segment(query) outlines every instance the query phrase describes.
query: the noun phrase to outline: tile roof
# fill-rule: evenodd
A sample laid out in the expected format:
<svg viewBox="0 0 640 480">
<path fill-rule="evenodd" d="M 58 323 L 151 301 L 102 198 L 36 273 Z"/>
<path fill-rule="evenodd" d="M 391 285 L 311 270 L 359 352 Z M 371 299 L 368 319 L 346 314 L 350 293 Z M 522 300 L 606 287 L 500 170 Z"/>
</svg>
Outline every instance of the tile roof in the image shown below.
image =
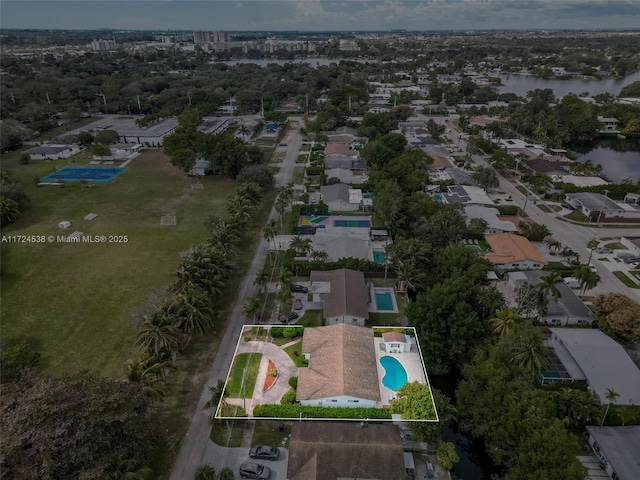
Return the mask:
<svg viewBox="0 0 640 480">
<path fill-rule="evenodd" d="M 383 340 L 385 343 L 392 342 L 399 342 L 403 343 L 406 341 L 405 334 L 398 332 L 384 332 L 382 336 Z"/>
<path fill-rule="evenodd" d="M 547 261 L 544 258 L 526 238 L 522 236 L 506 233 L 488 236 L 486 239 L 494 253 L 485 254 L 484 258 L 495 264 L 507 264 L 519 261 L 531 260 L 546 265 Z"/>
<path fill-rule="evenodd" d="M 352 156 L 356 154 L 356 152 L 352 151 L 349 146 L 342 143 L 330 143 L 325 147 L 324 151 L 325 155 L 339 154 L 340 155 Z"/>
<path fill-rule="evenodd" d="M 355 317 L 368 319 L 368 311 L 369 293 L 364 280 L 364 274 L 358 271 L 345 269 L 329 271 L 312 271 L 310 275 L 310 282 L 331 282 L 330 292 L 322 294 L 324 318 L 329 318 L 347 315 Z"/>
<path fill-rule="evenodd" d="M 303 336 L 302 353 L 310 354 L 309 367 L 299 369 L 298 386 L 296 393 L 297 400 L 310 400 L 343 395 L 372 400 L 376 402 L 380 401 L 380 394 L 376 363 L 373 331 L 367 328 L 345 324 L 337 324 L 328 326 L 306 329 Z"/>
<path fill-rule="evenodd" d="M 297 422 L 292 425 L 292 432 L 289 447 L 289 457 L 288 476 L 290 480 L 336 480 L 336 478 L 376 478 L 386 480 L 393 480 L 405 478 L 403 447 L 398 427 L 392 425 L 370 424 L 362 427 L 357 423 L 325 422 Z"/>
</svg>

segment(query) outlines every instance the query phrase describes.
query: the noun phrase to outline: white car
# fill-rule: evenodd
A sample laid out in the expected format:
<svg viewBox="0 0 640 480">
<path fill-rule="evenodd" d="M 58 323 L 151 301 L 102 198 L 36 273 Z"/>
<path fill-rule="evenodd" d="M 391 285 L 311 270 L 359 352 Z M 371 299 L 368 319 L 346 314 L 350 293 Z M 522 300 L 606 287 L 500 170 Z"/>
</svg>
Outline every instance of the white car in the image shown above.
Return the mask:
<svg viewBox="0 0 640 480">
<path fill-rule="evenodd" d="M 638 269 L 640 266 L 640 262 L 632 262 L 628 264 L 630 269 Z"/>
<path fill-rule="evenodd" d="M 590 263 L 589 265 L 589 269 L 593 272 L 597 273 L 597 269 L 594 264 Z"/>
</svg>

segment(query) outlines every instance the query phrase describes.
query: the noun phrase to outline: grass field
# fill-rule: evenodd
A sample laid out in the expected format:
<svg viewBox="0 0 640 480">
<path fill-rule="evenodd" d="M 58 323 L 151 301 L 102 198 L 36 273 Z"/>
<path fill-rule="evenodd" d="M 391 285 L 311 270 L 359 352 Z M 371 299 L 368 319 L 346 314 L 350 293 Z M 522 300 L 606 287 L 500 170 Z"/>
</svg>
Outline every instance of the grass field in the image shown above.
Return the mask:
<svg viewBox="0 0 640 480">
<path fill-rule="evenodd" d="M 128 170 L 111 182 L 84 188 L 78 183 L 68 183 L 66 187 L 36 187 L 31 178 L 41 177 L 68 164 L 81 165 L 65 160 L 18 165 L 18 155 L 3 157 L 3 166 L 13 180 L 22 183 L 31 200 L 22 219 L 3 230 L 2 235 L 60 236 L 78 230 L 89 236 L 105 235 L 107 243 L 26 243 L 2 245 L 2 321 L 3 341 L 27 337 L 42 354 L 42 371 L 56 375 L 86 368 L 110 377 L 123 377 L 123 363 L 137 354 L 134 345 L 136 329 L 133 313 L 145 307 L 153 294 L 166 288 L 172 282 L 172 274 L 180 260 L 180 253 L 199 241 L 207 241 L 203 220 L 207 213 L 223 212 L 226 196 L 235 190 L 235 183 L 209 177 L 201 179 L 205 189 L 191 189 L 189 180 L 183 172 L 169 164 L 167 157 L 157 150 L 148 150 L 129 164 Z M 160 226 L 162 215 L 176 215 L 177 226 Z M 67 230 L 60 230 L 57 223 L 67 219 L 73 226 Z M 99 215 L 93 221 L 83 220 L 89 212 Z M 110 236 L 119 237 L 120 243 L 108 243 Z"/>
<path fill-rule="evenodd" d="M 308 361 L 307 361 L 302 353 L 302 339 L 300 341 L 285 348 L 284 350 L 289 356 L 292 360 L 296 367 L 305 367 L 308 365 Z M 295 350 L 298 354 L 297 356 L 293 353 Z"/>
<path fill-rule="evenodd" d="M 243 377 L 245 378 L 244 383 L 244 398 L 252 398 L 255 384 L 257 379 L 258 372 L 262 354 L 256 353 L 240 353 L 235 358 L 231 370 L 230 376 L 226 386 L 227 395 L 232 398 L 243 398 Z"/>
<path fill-rule="evenodd" d="M 613 271 L 612 273 L 626 286 L 630 288 L 636 288 L 634 289 L 640 288 L 628 275 L 621 271 Z"/>
</svg>

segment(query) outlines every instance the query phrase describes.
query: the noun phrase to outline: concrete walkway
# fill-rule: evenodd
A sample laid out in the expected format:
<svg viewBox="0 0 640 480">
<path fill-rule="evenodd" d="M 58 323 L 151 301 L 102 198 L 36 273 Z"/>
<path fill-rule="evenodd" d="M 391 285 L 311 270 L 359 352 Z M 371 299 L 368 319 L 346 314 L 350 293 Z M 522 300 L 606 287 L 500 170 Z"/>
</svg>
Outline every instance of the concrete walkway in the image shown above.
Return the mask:
<svg viewBox="0 0 640 480">
<path fill-rule="evenodd" d="M 248 342 L 241 342 L 238 347 L 237 354 L 244 353 L 258 353 L 262 354 L 261 361 L 252 399 L 230 398 L 227 399 L 227 403 L 245 406 L 247 413 L 252 414 L 254 405 L 275 403 L 279 404 L 282 397 L 290 388 L 288 382 L 289 378 L 293 377 L 298 375 L 298 369 L 289 356 L 282 348 L 268 342 L 263 342 L 252 341 Z M 268 374 L 268 363 L 270 359 L 274 362 L 278 371 L 278 377 L 276 383 L 266 392 L 263 391 L 264 382 Z"/>
</svg>

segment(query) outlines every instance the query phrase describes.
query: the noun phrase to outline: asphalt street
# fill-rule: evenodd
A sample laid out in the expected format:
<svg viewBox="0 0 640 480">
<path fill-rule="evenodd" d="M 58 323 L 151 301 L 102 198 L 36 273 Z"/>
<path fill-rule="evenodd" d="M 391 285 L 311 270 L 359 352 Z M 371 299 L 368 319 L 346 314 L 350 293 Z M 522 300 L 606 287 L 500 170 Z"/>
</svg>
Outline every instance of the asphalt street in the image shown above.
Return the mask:
<svg viewBox="0 0 640 480">
<path fill-rule="evenodd" d="M 241 311 L 246 299 L 256 294 L 256 289 L 253 282 L 257 272 L 263 267 L 268 251 L 267 242 L 261 237 L 259 241 L 249 269 L 241 286 L 229 321 L 215 359 L 209 371 L 206 385 L 215 386 L 219 380 L 225 380 L 233 358 L 234 352 L 244 321 Z M 209 436 L 211 428 L 208 421 L 208 413 L 202 407 L 210 397 L 209 389 L 205 387 L 197 406 L 187 433 L 182 442 L 180 450 L 173 467 L 170 480 L 192 480 L 196 470 L 204 461 L 209 442 Z M 285 157 L 276 176 L 276 187 L 285 185 L 291 181 L 298 153 L 302 143 L 302 138 L 299 132 L 299 127 L 296 123 L 292 123 L 292 127 L 286 137 L 282 141 L 287 143 L 287 149 Z M 224 458 L 218 458 L 218 464 L 212 465 L 217 471 L 226 467 L 236 470 L 240 449 L 222 449 Z M 277 218 L 276 210 L 272 208 L 269 219 Z M 206 462 L 211 463 L 208 458 Z"/>
</svg>

